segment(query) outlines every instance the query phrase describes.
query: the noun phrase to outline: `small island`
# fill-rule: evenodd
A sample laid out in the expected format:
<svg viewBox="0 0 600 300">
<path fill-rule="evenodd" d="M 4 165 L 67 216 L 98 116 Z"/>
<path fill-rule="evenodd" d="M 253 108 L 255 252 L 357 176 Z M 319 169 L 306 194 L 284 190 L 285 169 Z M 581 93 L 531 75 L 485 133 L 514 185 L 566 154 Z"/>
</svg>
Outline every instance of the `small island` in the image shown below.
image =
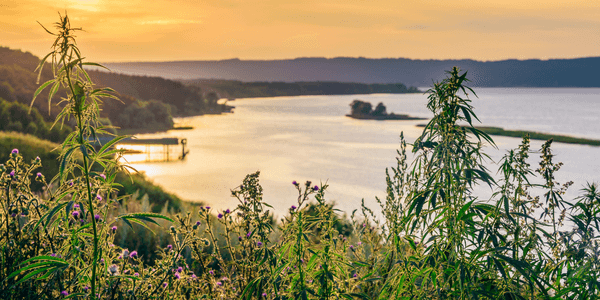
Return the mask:
<svg viewBox="0 0 600 300">
<path fill-rule="evenodd" d="M 387 114 L 386 108 L 381 102 L 376 106 L 374 111 L 371 103 L 356 99 L 350 105 L 351 109 L 351 113 L 345 116 L 356 119 L 383 120 L 423 120 L 427 118 L 412 117 L 408 115 L 391 113 Z"/>
</svg>

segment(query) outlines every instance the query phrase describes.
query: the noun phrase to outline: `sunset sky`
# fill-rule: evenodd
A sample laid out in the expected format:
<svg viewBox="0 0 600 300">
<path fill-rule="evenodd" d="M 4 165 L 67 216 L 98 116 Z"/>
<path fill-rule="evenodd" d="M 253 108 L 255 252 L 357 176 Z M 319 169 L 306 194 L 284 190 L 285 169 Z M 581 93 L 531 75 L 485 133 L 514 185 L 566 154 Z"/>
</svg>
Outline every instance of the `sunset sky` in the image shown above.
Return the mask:
<svg viewBox="0 0 600 300">
<path fill-rule="evenodd" d="M 78 45 L 88 60 L 101 62 L 138 61 L 209 60 L 234 58 L 247 59 L 283 59 L 301 57 L 336 57 L 340 56 L 377 58 L 390 57 L 403 57 L 415 59 L 455 59 L 468 58 L 477 60 L 570 58 L 600 56 L 600 1 L 596 0 L 451 0 L 200 0 L 2 0 L 0 4 L 0 45 L 24 50 L 40 56 L 48 52 L 53 40 L 36 21 L 49 28 L 58 20 L 58 12 L 67 11 L 73 27 L 81 27 L 86 31 L 77 33 Z"/>
</svg>

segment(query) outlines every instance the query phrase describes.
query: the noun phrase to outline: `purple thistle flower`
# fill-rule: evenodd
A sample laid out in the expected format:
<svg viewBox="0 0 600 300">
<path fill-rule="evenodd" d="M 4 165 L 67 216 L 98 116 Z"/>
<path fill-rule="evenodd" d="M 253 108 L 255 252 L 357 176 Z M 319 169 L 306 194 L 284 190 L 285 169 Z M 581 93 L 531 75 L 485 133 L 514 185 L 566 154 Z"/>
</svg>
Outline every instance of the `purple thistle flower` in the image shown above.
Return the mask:
<svg viewBox="0 0 600 300">
<path fill-rule="evenodd" d="M 12 213 L 11 216 L 12 217 L 16 217 L 16 213 Z"/>
<path fill-rule="evenodd" d="M 294 205 L 292 205 L 291 208 L 291 210 L 295 210 L 297 207 Z"/>
<path fill-rule="evenodd" d="M 179 273 L 175 273 L 174 276 L 177 280 L 180 279 L 180 274 Z"/>
<path fill-rule="evenodd" d="M 222 281 L 221 283 L 220 281 L 216 283 L 218 286 L 222 286 Z"/>
<path fill-rule="evenodd" d="M 16 176 L 15 175 L 15 171 L 13 170 L 8 174 L 12 177 Z"/>
<path fill-rule="evenodd" d="M 262 297 L 266 297 L 268 295 L 266 293 L 262 293 Z"/>
<path fill-rule="evenodd" d="M 69 186 L 73 186 L 74 184 L 73 180 L 71 180 L 68 182 Z"/>
<path fill-rule="evenodd" d="M 101 195 L 99 193 L 98 195 L 97 193 L 96 198 L 98 201 L 102 201 L 103 199 Z"/>
<path fill-rule="evenodd" d="M 297 181 L 294 180 L 292 183 L 293 185 L 297 186 L 298 185 Z"/>
<path fill-rule="evenodd" d="M 209 273 L 210 275 L 214 275 L 214 271 L 213 270 L 209 270 Z"/>
<path fill-rule="evenodd" d="M 257 244 L 258 247 L 262 247 L 263 245 L 264 244 L 260 241 L 258 241 Z"/>
<path fill-rule="evenodd" d="M 223 276 L 222 281 L 228 281 L 229 280 L 228 277 L 224 277 Z"/>
<path fill-rule="evenodd" d="M 178 267 L 176 272 L 179 273 L 183 272 L 183 268 L 181 267 L 182 266 Z"/>
<path fill-rule="evenodd" d="M 42 173 L 40 172 L 39 172 L 35 175 L 39 178 L 43 177 L 42 176 Z"/>
<path fill-rule="evenodd" d="M 194 274 L 192 274 L 191 277 L 193 279 L 197 279 L 197 276 Z"/>
<path fill-rule="evenodd" d="M 103 174 L 98 175 L 104 180 L 106 180 L 106 176 L 107 175 Z"/>
<path fill-rule="evenodd" d="M 14 148 L 11 152 L 11 154 L 13 154 L 15 155 L 19 153 L 19 150 L 15 148 L 15 150 Z"/>
<path fill-rule="evenodd" d="M 35 159 L 35 162 L 39 163 L 41 160 L 39 156 L 38 155 Z"/>
<path fill-rule="evenodd" d="M 167 244 L 167 249 L 170 250 L 172 250 L 172 246 L 170 243 L 168 246 Z"/>
<path fill-rule="evenodd" d="M 83 290 L 84 289 L 86 291 L 90 288 L 88 286 L 84 286 Z"/>
<path fill-rule="evenodd" d="M 80 208 L 80 205 L 76 203 L 72 206 L 76 209 Z"/>
<path fill-rule="evenodd" d="M 137 276 L 135 277 L 139 276 L 139 273 L 135 272 L 137 273 L 134 273 L 134 276 Z"/>
<path fill-rule="evenodd" d="M 169 285 L 165 282 L 164 281 L 162 285 L 163 287 L 164 288 L 165 288 Z"/>
<path fill-rule="evenodd" d="M 132 251 L 129 255 L 130 258 L 133 258 L 137 256 L 138 254 L 138 252 L 134 250 L 135 251 Z"/>
<path fill-rule="evenodd" d="M 55 253 L 51 253 L 50 256 L 52 257 L 56 257 L 56 254 Z"/>
<path fill-rule="evenodd" d="M 318 191 L 319 189 L 319 188 L 316 184 L 313 188 L 314 191 Z"/>
<path fill-rule="evenodd" d="M 218 217 L 220 220 L 223 216 L 223 214 L 219 213 L 218 216 Z"/>
<path fill-rule="evenodd" d="M 111 229 L 113 232 L 114 234 L 116 232 L 117 228 L 117 226 L 112 226 Z"/>
<path fill-rule="evenodd" d="M 63 292 L 62 290 L 61 295 L 66 296 L 70 295 L 69 294 L 66 290 L 64 291 Z M 18 149 L 17 152 L 18 154 Z"/>
<path fill-rule="evenodd" d="M 354 273 L 353 276 L 355 278 L 358 276 L 357 273 Z"/>
<path fill-rule="evenodd" d="M 74 211 L 71 213 L 74 218 L 78 218 L 79 216 L 79 212 L 78 211 Z"/>
<path fill-rule="evenodd" d="M 94 217 L 95 220 L 98 221 L 99 221 L 101 217 L 99 216 L 101 215 L 96 214 Z"/>
<path fill-rule="evenodd" d="M 230 209 L 226 209 L 224 212 L 225 214 L 229 214 L 231 212 Z"/>
<path fill-rule="evenodd" d="M 251 231 L 247 233 L 246 237 L 249 238 L 250 238 L 250 237 L 252 233 L 252 231 Z"/>
<path fill-rule="evenodd" d="M 211 207 L 207 206 L 205 208 L 206 210 L 210 210 Z"/>
<path fill-rule="evenodd" d="M 355 246 L 351 245 L 349 246 L 350 250 L 354 251 L 354 247 Z"/>
<path fill-rule="evenodd" d="M 359 247 L 362 243 L 363 242 L 358 242 L 357 244 Z"/>
<path fill-rule="evenodd" d="M 198 220 L 196 223 L 197 226 L 200 226 L 201 224 L 200 220 L 199 222 Z"/>
</svg>

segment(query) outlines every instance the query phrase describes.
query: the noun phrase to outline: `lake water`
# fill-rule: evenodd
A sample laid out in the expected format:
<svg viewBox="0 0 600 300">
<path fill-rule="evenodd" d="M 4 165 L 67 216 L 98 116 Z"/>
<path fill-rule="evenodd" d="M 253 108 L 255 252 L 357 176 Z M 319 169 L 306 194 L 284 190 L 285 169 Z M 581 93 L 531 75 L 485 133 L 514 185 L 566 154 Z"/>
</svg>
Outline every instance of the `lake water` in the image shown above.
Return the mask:
<svg viewBox="0 0 600 300">
<path fill-rule="evenodd" d="M 348 213 L 359 207 L 363 198 L 369 207 L 376 209 L 375 196 L 385 197 L 385 167 L 394 166 L 401 131 L 410 144 L 420 135 L 422 128 L 415 127 L 428 121 L 388 121 L 356 120 L 343 116 L 350 111 L 349 104 L 355 99 L 385 104 L 387 111 L 421 117 L 432 117 L 426 108 L 427 96 L 422 94 L 377 94 L 372 95 L 313 96 L 239 99 L 228 103 L 237 107 L 233 114 L 176 119 L 179 124 L 196 127 L 192 130 L 140 135 L 140 138 L 176 137 L 187 138 L 190 152 L 185 160 L 165 163 L 133 163 L 134 167 L 143 172 L 157 184 L 187 200 L 204 202 L 217 209 L 233 208 L 238 201 L 230 196 L 230 190 L 240 185 L 246 174 L 261 170 L 260 181 L 264 189 L 264 199 L 273 206 L 277 214 L 281 215 L 296 201 L 297 193 L 291 183 L 294 179 L 302 183 L 309 180 L 315 183 L 326 182 L 330 185 L 326 198 L 337 203 L 338 208 Z M 520 129 L 600 139 L 600 89 L 476 88 L 479 98 L 472 100 L 475 111 L 484 126 L 496 126 L 508 129 Z M 575 197 L 586 182 L 600 182 L 600 147 L 554 143 L 555 160 L 565 164 L 556 177 L 560 183 L 570 180 L 575 182 L 567 194 L 567 198 Z M 507 150 L 518 146 L 521 139 L 493 136 L 499 150 L 488 146 L 486 151 L 497 162 Z M 540 154 L 532 154 L 531 168 L 537 168 Z M 543 141 L 532 141 L 532 149 L 539 149 Z M 481 195 L 489 194 L 489 190 L 480 187 Z"/>
</svg>

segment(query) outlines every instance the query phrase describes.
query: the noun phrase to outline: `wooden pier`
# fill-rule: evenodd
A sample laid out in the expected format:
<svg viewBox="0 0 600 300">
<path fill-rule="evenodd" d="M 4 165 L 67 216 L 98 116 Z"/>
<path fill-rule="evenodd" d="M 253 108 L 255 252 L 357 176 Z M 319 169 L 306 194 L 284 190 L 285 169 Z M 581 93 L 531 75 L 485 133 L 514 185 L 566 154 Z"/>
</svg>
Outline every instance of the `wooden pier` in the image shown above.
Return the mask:
<svg viewBox="0 0 600 300">
<path fill-rule="evenodd" d="M 167 138 L 145 139 L 127 138 L 118 142 L 117 145 L 145 146 L 145 151 L 132 151 L 133 153 L 146 154 L 146 161 L 170 161 L 176 158 L 179 160 L 183 160 L 189 152 L 186 148 L 187 142 L 187 138 Z M 171 147 L 180 145 L 182 146 L 181 155 L 171 155 Z M 113 138 L 100 138 L 100 143 L 103 144 L 111 140 Z M 157 152 L 154 148 L 162 146 L 162 151 Z M 162 159 L 157 159 L 152 157 L 161 157 L 162 153 Z"/>
</svg>

